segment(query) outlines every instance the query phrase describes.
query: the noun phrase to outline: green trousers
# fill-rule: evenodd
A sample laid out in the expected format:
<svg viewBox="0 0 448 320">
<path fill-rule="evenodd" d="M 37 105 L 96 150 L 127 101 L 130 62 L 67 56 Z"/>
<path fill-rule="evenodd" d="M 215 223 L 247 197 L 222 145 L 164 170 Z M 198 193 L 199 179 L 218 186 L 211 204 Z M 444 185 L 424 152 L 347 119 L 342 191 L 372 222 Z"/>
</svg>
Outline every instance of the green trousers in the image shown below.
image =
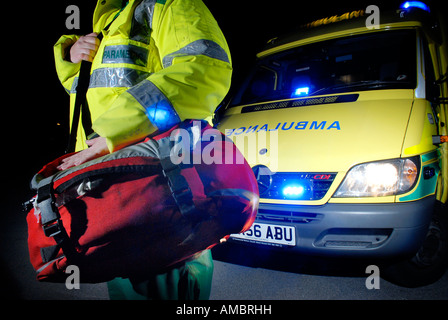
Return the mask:
<svg viewBox="0 0 448 320">
<path fill-rule="evenodd" d="M 165 273 L 150 276 L 145 280 L 135 280 L 124 278 L 117 278 L 107 283 L 110 300 L 145 300 L 149 299 L 158 300 L 205 300 L 209 299 L 211 288 L 213 269 L 213 262 L 210 250 L 206 250 L 193 259 L 178 267 L 171 269 Z"/>
</svg>

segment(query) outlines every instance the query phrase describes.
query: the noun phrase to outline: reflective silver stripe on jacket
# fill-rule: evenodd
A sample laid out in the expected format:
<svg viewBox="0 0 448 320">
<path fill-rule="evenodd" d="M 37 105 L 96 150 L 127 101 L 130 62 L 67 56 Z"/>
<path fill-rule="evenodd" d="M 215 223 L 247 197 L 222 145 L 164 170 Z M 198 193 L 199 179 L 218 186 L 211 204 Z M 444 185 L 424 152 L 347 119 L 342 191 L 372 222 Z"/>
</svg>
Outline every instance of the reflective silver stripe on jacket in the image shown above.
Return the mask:
<svg viewBox="0 0 448 320">
<path fill-rule="evenodd" d="M 129 68 L 102 68 L 92 71 L 89 88 L 108 87 L 130 87 L 135 85 L 148 77 L 150 73 Z"/>
<path fill-rule="evenodd" d="M 177 113 L 168 99 L 153 83 L 148 80 L 144 80 L 127 91 L 127 92 L 133 96 L 145 109 L 148 117 L 152 124 L 162 131 L 166 130 L 170 128 L 181 121 Z"/>
<path fill-rule="evenodd" d="M 91 76 L 90 81 L 89 88 L 114 87 L 131 87 L 135 85 L 148 77 L 151 73 L 146 72 L 128 68 L 102 68 L 94 70 Z M 71 89 L 69 93 L 75 94 L 78 81 L 78 77 L 76 77 L 72 85 Z"/>
<path fill-rule="evenodd" d="M 142 24 L 140 25 L 148 24 L 149 28 L 152 28 L 152 23 L 154 11 L 155 3 L 156 5 L 157 0 L 143 0 L 136 8 L 134 12 L 134 18 L 136 22 Z"/>
<path fill-rule="evenodd" d="M 147 44 L 151 43 L 150 42 L 150 37 L 152 26 L 153 17 L 155 4 L 156 4 L 157 0 L 143 0 L 135 9 L 132 23 L 130 33 L 130 39 Z"/>
<path fill-rule="evenodd" d="M 167 55 L 163 59 L 163 64 L 164 68 L 171 66 L 174 58 L 182 56 L 187 56 L 204 55 L 208 57 L 220 60 L 225 62 L 230 63 L 229 57 L 228 56 L 224 49 L 215 42 L 210 40 L 200 39 L 202 40 L 197 40 L 191 43 L 177 51 Z"/>
</svg>

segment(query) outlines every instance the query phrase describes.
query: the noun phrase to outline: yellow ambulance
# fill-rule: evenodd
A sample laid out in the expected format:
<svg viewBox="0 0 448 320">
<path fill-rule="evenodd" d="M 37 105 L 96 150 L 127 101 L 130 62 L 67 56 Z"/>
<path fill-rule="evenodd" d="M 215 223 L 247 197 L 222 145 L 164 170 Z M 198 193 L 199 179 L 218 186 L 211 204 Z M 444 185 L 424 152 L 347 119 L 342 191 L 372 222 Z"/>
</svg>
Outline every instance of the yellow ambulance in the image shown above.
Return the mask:
<svg viewBox="0 0 448 320">
<path fill-rule="evenodd" d="M 354 11 L 317 20 L 302 26 L 299 32 L 270 40 L 265 49 L 257 55 L 256 65 L 225 107 L 218 121 L 218 128 L 237 144 L 253 168 L 259 184 L 260 205 L 256 220 L 251 229 L 241 234 L 232 235 L 229 241 L 301 253 L 337 257 L 353 257 L 391 261 L 381 271 L 381 275 L 400 285 L 414 287 L 434 282 L 444 274 L 448 261 L 447 202 L 448 192 L 447 133 L 448 85 L 447 35 L 441 20 L 426 4 L 418 1 L 408 1 L 392 12 L 380 11 L 379 22 L 375 25 L 366 10 Z"/>
</svg>

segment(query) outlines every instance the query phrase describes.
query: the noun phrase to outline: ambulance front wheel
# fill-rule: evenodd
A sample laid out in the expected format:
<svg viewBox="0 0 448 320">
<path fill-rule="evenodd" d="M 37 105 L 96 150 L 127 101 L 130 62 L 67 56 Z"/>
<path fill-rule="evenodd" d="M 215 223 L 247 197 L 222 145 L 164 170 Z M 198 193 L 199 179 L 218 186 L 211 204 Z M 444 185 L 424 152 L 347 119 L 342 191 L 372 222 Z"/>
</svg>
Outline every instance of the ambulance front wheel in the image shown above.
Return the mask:
<svg viewBox="0 0 448 320">
<path fill-rule="evenodd" d="M 414 256 L 407 260 L 388 266 L 382 274 L 383 278 L 392 283 L 405 287 L 413 288 L 428 285 L 435 282 L 441 278 L 447 270 L 448 264 L 448 205 L 437 201 L 435 207 L 432 219 L 425 239 L 422 245 Z"/>
</svg>

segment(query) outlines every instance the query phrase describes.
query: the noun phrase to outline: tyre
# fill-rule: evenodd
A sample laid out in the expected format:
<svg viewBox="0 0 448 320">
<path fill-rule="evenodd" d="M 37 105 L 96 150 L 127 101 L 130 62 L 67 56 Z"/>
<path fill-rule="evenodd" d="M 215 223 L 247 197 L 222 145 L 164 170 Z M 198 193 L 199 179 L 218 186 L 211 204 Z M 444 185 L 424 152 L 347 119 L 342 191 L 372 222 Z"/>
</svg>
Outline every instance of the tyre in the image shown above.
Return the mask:
<svg viewBox="0 0 448 320">
<path fill-rule="evenodd" d="M 404 287 L 413 288 L 428 285 L 435 282 L 441 278 L 446 271 L 448 264 L 448 205 L 444 205 L 437 201 L 435 207 L 432 219 L 425 239 L 422 245 L 416 254 L 411 258 L 386 267 L 382 273 L 383 278 L 390 282 Z"/>
</svg>

